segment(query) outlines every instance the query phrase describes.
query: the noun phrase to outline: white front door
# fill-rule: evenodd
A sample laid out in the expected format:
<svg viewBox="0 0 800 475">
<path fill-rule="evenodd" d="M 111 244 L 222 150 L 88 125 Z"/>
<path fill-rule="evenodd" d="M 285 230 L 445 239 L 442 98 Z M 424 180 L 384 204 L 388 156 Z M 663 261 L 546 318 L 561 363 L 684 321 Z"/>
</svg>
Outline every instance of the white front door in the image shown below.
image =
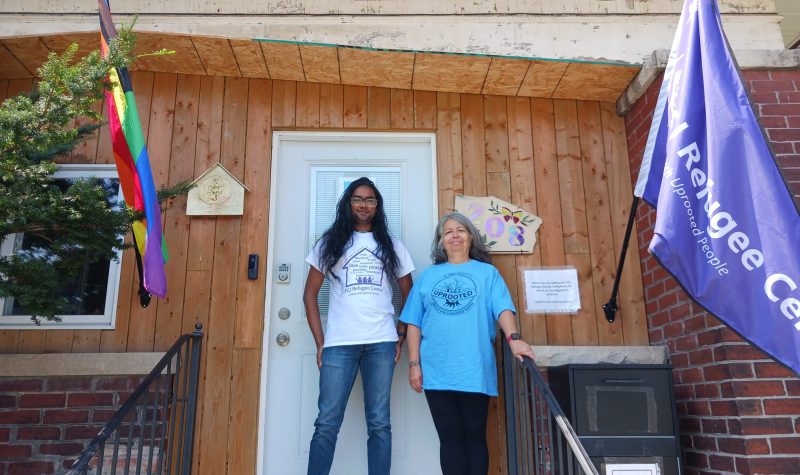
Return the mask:
<svg viewBox="0 0 800 475">
<path fill-rule="evenodd" d="M 386 133 L 274 132 L 269 247 L 267 265 L 267 301 L 261 388 L 259 472 L 270 475 L 306 474 L 309 445 L 317 412 L 318 376 L 315 347 L 304 313 L 302 294 L 308 267 L 304 260 L 312 246 L 334 219 L 336 201 L 349 182 L 362 176 L 371 178 L 384 197 L 384 207 L 391 233 L 402 240 L 410 251 L 418 273 L 429 265 L 430 246 L 436 218 L 434 151 L 434 134 L 408 133 Z M 393 438 L 392 474 L 439 474 L 438 441 L 424 397 L 411 391 L 407 382 L 407 353 L 396 367 L 391 403 Z M 343 475 L 367 474 L 366 429 L 360 376 L 353 388 L 337 443 L 332 473 Z M 320 306 L 324 325 L 327 306 L 327 283 L 321 291 Z"/>
</svg>

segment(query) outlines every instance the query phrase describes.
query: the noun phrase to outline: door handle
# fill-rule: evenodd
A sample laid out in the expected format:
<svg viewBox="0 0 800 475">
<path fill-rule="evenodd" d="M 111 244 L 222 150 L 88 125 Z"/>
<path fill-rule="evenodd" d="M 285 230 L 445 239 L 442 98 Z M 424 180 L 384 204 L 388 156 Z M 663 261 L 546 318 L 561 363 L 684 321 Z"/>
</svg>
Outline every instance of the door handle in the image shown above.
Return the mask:
<svg viewBox="0 0 800 475">
<path fill-rule="evenodd" d="M 289 334 L 285 332 L 282 332 L 277 335 L 276 339 L 276 343 L 280 346 L 286 346 L 290 343 L 290 338 Z"/>
</svg>

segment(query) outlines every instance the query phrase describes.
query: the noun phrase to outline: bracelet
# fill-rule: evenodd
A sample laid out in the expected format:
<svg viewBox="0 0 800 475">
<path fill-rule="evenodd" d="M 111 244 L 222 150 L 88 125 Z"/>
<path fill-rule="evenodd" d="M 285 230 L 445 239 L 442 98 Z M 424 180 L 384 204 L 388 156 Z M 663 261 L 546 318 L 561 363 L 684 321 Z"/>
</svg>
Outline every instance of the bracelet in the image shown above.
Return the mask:
<svg viewBox="0 0 800 475">
<path fill-rule="evenodd" d="M 417 360 L 412 360 L 408 362 L 408 364 L 409 368 L 416 367 L 420 366 L 419 365 L 419 361 Z"/>
<path fill-rule="evenodd" d="M 400 331 L 398 329 L 397 334 L 399 338 L 402 338 L 406 337 L 406 332 Z"/>
</svg>

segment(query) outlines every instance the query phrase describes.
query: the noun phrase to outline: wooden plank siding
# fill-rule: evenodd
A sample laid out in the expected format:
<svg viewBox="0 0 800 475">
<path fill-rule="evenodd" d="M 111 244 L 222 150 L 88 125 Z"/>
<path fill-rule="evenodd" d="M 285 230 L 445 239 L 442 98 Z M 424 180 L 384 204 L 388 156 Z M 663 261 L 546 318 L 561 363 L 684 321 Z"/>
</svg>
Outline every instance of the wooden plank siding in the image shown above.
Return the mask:
<svg viewBox="0 0 800 475">
<path fill-rule="evenodd" d="M 496 263 L 508 284 L 520 311 L 520 327 L 525 339 L 539 345 L 647 345 L 640 263 L 632 253 L 627 261 L 620 296 L 620 316 L 612 325 L 606 322 L 600 307 L 609 297 L 631 195 L 623 121 L 614 113 L 613 105 L 598 102 L 423 91 L 301 82 L 292 80 L 134 72 L 134 86 L 156 180 L 160 184 L 196 178 L 218 160 L 249 187 L 243 217 L 186 217 L 184 198 L 177 199 L 163 217 L 170 258 L 167 268 L 169 297 L 142 309 L 138 302 L 137 281 L 131 252 L 124 253 L 115 330 L 13 330 L 0 332 L 0 353 L 165 351 L 179 334 L 192 331 L 196 323 L 203 323 L 205 332 L 194 471 L 201 474 L 253 474 L 257 450 L 258 376 L 262 359 L 265 296 L 263 263 L 257 281 L 246 280 L 246 255 L 257 252 L 266 263 L 269 204 L 272 131 L 277 129 L 332 130 L 360 129 L 436 131 L 438 212 L 450 212 L 457 194 L 492 194 L 526 208 L 543 219 L 534 254 L 496 257 Z M 583 309 L 576 315 L 526 315 L 521 270 L 532 267 L 573 265 L 578 269 Z M 490 405 L 492 473 L 504 473 L 501 399 Z M 104 129 L 69 157 L 71 161 L 108 163 L 110 145 Z M 31 89 L 31 80 L 0 80 L 0 97 Z M 634 239 L 630 253 L 638 249 Z"/>
<path fill-rule="evenodd" d="M 507 97 L 509 157 L 509 166 L 511 193 L 511 202 L 538 215 L 538 207 L 536 192 L 537 181 L 535 172 L 531 101 L 527 99 Z M 531 343 L 540 344 L 547 342 L 547 331 L 546 322 L 543 315 L 525 315 L 520 311 L 520 332 L 529 336 Z M 533 254 L 526 254 L 515 256 L 515 268 L 520 269 L 542 266 L 542 245 L 535 245 Z M 518 277 L 515 292 L 517 296 L 524 295 L 524 280 Z"/>
</svg>

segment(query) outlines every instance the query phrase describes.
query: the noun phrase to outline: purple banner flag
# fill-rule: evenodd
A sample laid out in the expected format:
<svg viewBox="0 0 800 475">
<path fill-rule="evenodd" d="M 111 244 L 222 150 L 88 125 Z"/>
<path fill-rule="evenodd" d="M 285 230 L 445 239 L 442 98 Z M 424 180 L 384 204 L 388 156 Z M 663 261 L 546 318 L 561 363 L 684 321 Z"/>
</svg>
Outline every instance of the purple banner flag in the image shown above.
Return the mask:
<svg viewBox="0 0 800 475">
<path fill-rule="evenodd" d="M 657 208 L 657 217 L 650 251 L 677 280 L 692 298 L 742 336 L 800 375 L 800 214 L 785 184 L 749 102 L 737 67 L 723 33 L 716 0 L 686 0 L 667 66 L 634 194 Z"/>
</svg>

